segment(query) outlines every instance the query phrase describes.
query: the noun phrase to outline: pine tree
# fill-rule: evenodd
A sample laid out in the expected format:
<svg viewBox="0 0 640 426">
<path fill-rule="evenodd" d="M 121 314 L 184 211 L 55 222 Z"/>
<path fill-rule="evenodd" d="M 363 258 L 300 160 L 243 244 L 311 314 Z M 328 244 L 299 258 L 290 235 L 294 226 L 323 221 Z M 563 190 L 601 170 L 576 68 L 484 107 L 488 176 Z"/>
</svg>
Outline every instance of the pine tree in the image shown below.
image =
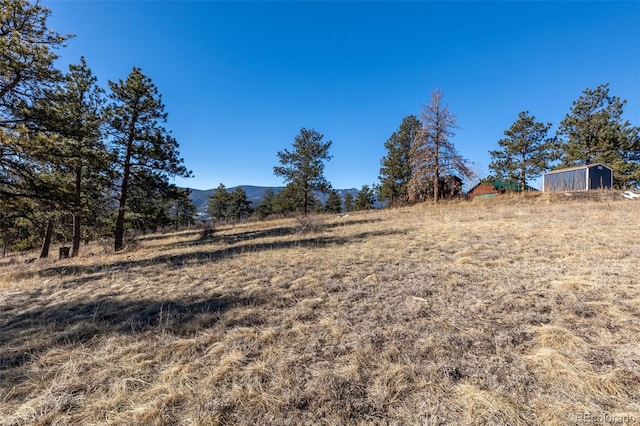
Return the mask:
<svg viewBox="0 0 640 426">
<path fill-rule="evenodd" d="M 0 7 L 0 197 L 26 199 L 47 198 L 48 190 L 55 189 L 40 178 L 40 172 L 45 165 L 36 163 L 34 156 L 43 153 L 40 141 L 47 136 L 40 131 L 41 124 L 32 119 L 34 104 L 45 98 L 48 90 L 52 89 L 62 78 L 62 73 L 53 65 L 58 56 L 53 52 L 62 46 L 71 35 L 61 35 L 47 27 L 47 20 L 51 12 L 37 3 L 33 4 L 26 0 L 1 0 Z"/>
<path fill-rule="evenodd" d="M 390 138 L 384 143 L 387 150 L 387 155 L 381 159 L 379 196 L 380 200 L 389 200 L 389 205 L 393 206 L 408 200 L 408 187 L 411 176 L 410 157 L 411 147 L 420 131 L 421 125 L 418 119 L 413 114 L 403 118 L 402 122 L 398 130 L 392 134 Z"/>
<path fill-rule="evenodd" d="M 640 129 L 631 125 L 629 121 L 623 119 L 623 108 L 627 101 L 609 94 L 609 83 L 598 85 L 595 90 L 585 89 L 579 99 L 573 102 L 571 110 L 561 122 L 557 134 L 561 137 L 558 144 L 559 154 L 562 166 L 571 166 L 586 165 L 596 163 L 604 163 L 613 169 L 614 181 L 615 186 L 620 188 L 636 186 L 640 185 Z"/>
<path fill-rule="evenodd" d="M 160 229 L 168 226 L 172 223 L 171 212 L 170 212 L 173 201 L 178 195 L 178 188 L 162 177 L 154 173 L 149 173 L 144 170 L 139 170 L 137 173 L 131 176 L 130 181 L 125 220 L 133 229 L 142 232 L 156 232 Z"/>
<path fill-rule="evenodd" d="M 247 195 L 243 188 L 237 187 L 230 195 L 230 207 L 229 212 L 231 217 L 232 215 L 237 221 L 250 215 L 252 211 L 251 206 L 250 208 L 251 202 L 247 199 Z"/>
<path fill-rule="evenodd" d="M 421 114 L 422 126 L 413 144 L 410 155 L 412 172 L 409 189 L 415 199 L 427 192 L 429 187 L 433 188 L 433 200 L 437 203 L 440 195 L 438 190 L 441 179 L 448 175 L 461 175 L 461 177 L 469 179 L 473 177 L 473 173 L 465 159 L 457 152 L 451 139 L 456 134 L 452 131 L 457 127 L 455 117 L 449 110 L 447 105 L 443 103 L 444 94 L 437 89 L 432 92 L 430 105 L 425 105 Z"/>
<path fill-rule="evenodd" d="M 167 182 L 170 176 L 190 177 L 191 173 L 184 166 L 178 151 L 178 143 L 162 125 L 168 117 L 157 88 L 150 79 L 142 73 L 140 69 L 134 67 L 125 81 L 109 82 L 111 92 L 109 97 L 112 101 L 106 110 L 107 121 L 113 138 L 112 142 L 117 154 L 121 182 L 118 200 L 118 211 L 115 227 L 115 251 L 123 250 L 124 244 L 125 218 L 130 187 L 136 175 L 143 173 L 154 176 L 153 181 Z M 149 179 L 141 179 L 140 182 L 149 182 Z"/>
<path fill-rule="evenodd" d="M 31 249 L 35 248 L 41 240 L 46 228 L 47 222 L 42 220 L 44 218 L 41 214 L 39 205 L 34 199 L 8 198 L 0 198 L 0 239 L 3 249 L 3 253 L 8 249 L 17 251 Z"/>
<path fill-rule="evenodd" d="M 344 206 L 345 212 L 349 212 L 353 211 L 354 207 L 354 200 L 353 195 L 349 192 L 347 192 L 344 197 Z"/>
<path fill-rule="evenodd" d="M 284 215 L 302 210 L 304 202 L 304 195 L 302 189 L 293 183 L 290 183 L 275 195 L 272 205 L 273 207 L 273 213 Z M 308 198 L 307 204 L 309 208 L 311 203 Z"/>
<path fill-rule="evenodd" d="M 264 219 L 274 213 L 274 201 L 276 196 L 274 191 L 270 188 L 266 189 L 263 195 L 261 203 L 255 209 L 255 213 L 259 220 Z"/>
<path fill-rule="evenodd" d="M 51 11 L 37 3 L 33 4 L 26 0 L 1 0 L 0 19 L 0 128 L 16 130 L 16 125 L 24 121 L 24 115 L 36 101 L 45 97 L 45 91 L 62 78 L 60 71 L 53 65 L 58 56 L 53 51 L 63 46 L 65 41 L 71 37 L 70 35 L 61 35 L 47 27 L 47 20 Z"/>
<path fill-rule="evenodd" d="M 328 213 L 340 213 L 342 210 L 341 200 L 339 194 L 333 189 L 329 194 L 329 195 L 325 203 L 324 210 Z"/>
<path fill-rule="evenodd" d="M 73 231 L 71 257 L 78 256 L 82 234 L 83 218 L 95 213 L 89 207 L 100 199 L 106 197 L 107 189 L 112 183 L 110 168 L 112 157 L 107 151 L 102 139 L 101 127 L 103 123 L 101 109 L 104 102 L 104 92 L 97 84 L 97 79 L 88 67 L 85 61 L 82 57 L 80 65 L 70 65 L 69 70 L 64 79 L 43 101 L 37 103 L 33 116 L 52 133 L 41 141 L 43 151 L 47 153 L 44 160 L 59 172 L 60 182 L 56 192 L 60 193 L 58 203 L 60 209 L 64 212 L 71 212 L 73 219 Z"/>
<path fill-rule="evenodd" d="M 36 112 L 38 104 L 43 102 L 62 78 L 62 73 L 53 65 L 57 57 L 55 50 L 63 46 L 70 35 L 61 35 L 48 28 L 47 21 L 51 12 L 37 2 L 33 4 L 25 0 L 2 0 L 0 7 L 0 197 L 6 200 L 12 199 L 15 203 L 15 211 L 22 215 L 14 223 L 32 223 L 32 233 L 46 235 L 40 257 L 47 257 L 50 241 L 46 236 L 52 235 L 54 216 L 63 195 L 68 195 L 68 188 L 60 181 L 61 173 L 56 164 L 51 164 L 48 148 L 55 143 L 50 139 L 54 137 Z"/>
<path fill-rule="evenodd" d="M 324 136 L 313 129 L 309 130 L 302 128 L 300 132 L 295 138 L 292 152 L 286 149 L 277 153 L 281 166 L 274 167 L 274 175 L 283 177 L 288 184 L 292 184 L 302 193 L 302 209 L 305 217 L 311 206 L 313 189 L 328 193 L 330 185 L 323 174 L 324 162 L 330 160 L 329 149 L 332 143 L 331 141 L 323 142 Z"/>
<path fill-rule="evenodd" d="M 356 211 L 365 210 L 371 210 L 374 206 L 375 201 L 375 197 L 374 190 L 368 185 L 363 185 L 361 189 L 358 193 L 356 198 L 354 207 Z"/>
<path fill-rule="evenodd" d="M 546 137 L 552 123 L 543 124 L 535 121 L 535 116 L 530 116 L 528 111 L 519 112 L 519 117 L 507 131 L 503 132 L 507 137 L 497 142 L 503 150 L 489 151 L 493 159 L 489 167 L 499 179 L 508 181 L 519 182 L 521 190 L 525 191 L 529 180 L 539 176 L 549 169 L 554 143 L 553 139 Z"/>
<path fill-rule="evenodd" d="M 220 221 L 225 220 L 229 217 L 231 209 L 231 197 L 224 184 L 221 183 L 216 189 L 213 194 L 210 195 L 208 199 L 208 212 L 211 218 Z"/>
</svg>

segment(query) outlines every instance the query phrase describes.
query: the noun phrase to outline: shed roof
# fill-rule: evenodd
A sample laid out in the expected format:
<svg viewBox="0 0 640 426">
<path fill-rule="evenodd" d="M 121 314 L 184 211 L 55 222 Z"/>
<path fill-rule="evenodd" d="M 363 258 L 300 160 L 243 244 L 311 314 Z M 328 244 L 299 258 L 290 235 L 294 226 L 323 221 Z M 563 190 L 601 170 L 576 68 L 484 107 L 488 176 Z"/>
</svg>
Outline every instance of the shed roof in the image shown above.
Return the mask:
<svg viewBox="0 0 640 426">
<path fill-rule="evenodd" d="M 549 174 L 558 173 L 577 170 L 590 168 L 598 166 L 601 166 L 611 171 L 612 171 L 612 169 L 604 164 L 602 163 L 594 163 L 592 164 L 559 169 L 555 170 L 554 170 L 544 173 L 545 175 Z"/>
</svg>

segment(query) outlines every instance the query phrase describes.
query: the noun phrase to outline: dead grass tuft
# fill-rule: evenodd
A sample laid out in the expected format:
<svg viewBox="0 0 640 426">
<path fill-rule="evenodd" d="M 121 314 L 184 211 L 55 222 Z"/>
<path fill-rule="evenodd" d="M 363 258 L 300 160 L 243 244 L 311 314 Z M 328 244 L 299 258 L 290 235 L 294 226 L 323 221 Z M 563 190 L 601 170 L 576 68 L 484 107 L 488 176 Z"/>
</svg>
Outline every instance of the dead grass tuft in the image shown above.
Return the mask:
<svg viewBox="0 0 640 426">
<path fill-rule="evenodd" d="M 298 223 L 298 233 L 311 233 L 320 232 L 325 229 L 326 223 L 324 217 L 316 215 L 312 215 L 308 216 L 298 216 L 296 219 Z"/>
</svg>

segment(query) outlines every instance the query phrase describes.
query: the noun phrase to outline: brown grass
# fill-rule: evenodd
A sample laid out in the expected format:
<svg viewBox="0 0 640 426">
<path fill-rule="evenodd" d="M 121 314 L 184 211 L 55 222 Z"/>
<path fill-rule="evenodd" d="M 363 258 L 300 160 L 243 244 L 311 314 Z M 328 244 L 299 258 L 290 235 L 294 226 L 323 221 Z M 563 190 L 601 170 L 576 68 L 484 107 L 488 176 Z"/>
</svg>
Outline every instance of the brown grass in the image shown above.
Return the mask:
<svg viewBox="0 0 640 426">
<path fill-rule="evenodd" d="M 0 263 L 0 425 L 53 424 L 284 424 L 478 424 L 582 424 L 585 413 L 615 424 L 640 424 L 640 219 L 640 204 L 605 194 L 588 198 L 543 195 L 370 212 L 341 217 L 328 216 L 305 221 L 281 220 L 224 227 L 207 236 L 195 231 L 138 238 L 138 247 L 124 254 L 108 254 L 99 246 L 84 247 L 82 258 L 24 264 L 21 258 Z"/>
</svg>

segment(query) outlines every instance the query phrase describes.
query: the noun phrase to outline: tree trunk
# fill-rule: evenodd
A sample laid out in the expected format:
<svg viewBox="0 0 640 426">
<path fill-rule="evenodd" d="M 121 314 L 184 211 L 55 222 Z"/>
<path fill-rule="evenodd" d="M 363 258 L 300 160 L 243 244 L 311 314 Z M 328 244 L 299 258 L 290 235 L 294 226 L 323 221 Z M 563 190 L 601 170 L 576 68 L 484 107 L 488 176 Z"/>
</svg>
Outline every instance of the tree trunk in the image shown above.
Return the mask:
<svg viewBox="0 0 640 426">
<path fill-rule="evenodd" d="M 434 160 L 435 164 L 434 171 L 433 183 L 434 189 L 434 204 L 437 204 L 439 201 L 439 143 L 440 133 L 437 131 L 435 136 L 436 140 L 434 148 Z"/>
<path fill-rule="evenodd" d="M 53 225 L 53 220 L 54 219 L 50 218 L 47 223 L 47 227 L 41 253 L 39 258 L 47 258 L 48 256 L 51 241 L 52 237 Z"/>
<path fill-rule="evenodd" d="M 115 236 L 114 251 L 121 251 L 124 247 L 124 221 L 125 207 L 122 201 L 122 196 L 121 201 L 115 226 Z"/>
<path fill-rule="evenodd" d="M 73 237 L 71 253 L 71 257 L 77 257 L 79 254 L 81 239 L 81 183 L 82 171 L 81 167 L 76 167 L 75 186 L 75 198 L 74 202 L 75 206 L 75 211 L 73 214 Z"/>
<path fill-rule="evenodd" d="M 73 213 L 73 238 L 71 252 L 71 257 L 78 257 L 79 253 L 81 241 L 81 217 L 80 213 Z"/>
<path fill-rule="evenodd" d="M 131 160 L 134 141 L 134 124 L 137 120 L 137 115 L 133 114 L 131 128 L 127 145 L 127 150 L 124 162 L 120 197 L 119 202 L 118 213 L 115 226 L 115 236 L 114 249 L 116 252 L 122 250 L 124 247 L 124 223 L 128 190 L 128 184 L 131 168 Z"/>
<path fill-rule="evenodd" d="M 521 189 L 522 193 L 524 193 L 526 189 L 526 173 L 525 166 L 526 168 L 525 161 L 525 155 L 526 154 L 522 153 L 521 164 L 521 174 L 520 178 L 521 182 Z"/>
<path fill-rule="evenodd" d="M 130 171 L 130 161 L 128 157 L 124 167 L 119 204 L 118 213 L 115 226 L 115 236 L 114 251 L 121 251 L 124 247 L 124 224 L 128 187 L 128 183 Z"/>
</svg>

